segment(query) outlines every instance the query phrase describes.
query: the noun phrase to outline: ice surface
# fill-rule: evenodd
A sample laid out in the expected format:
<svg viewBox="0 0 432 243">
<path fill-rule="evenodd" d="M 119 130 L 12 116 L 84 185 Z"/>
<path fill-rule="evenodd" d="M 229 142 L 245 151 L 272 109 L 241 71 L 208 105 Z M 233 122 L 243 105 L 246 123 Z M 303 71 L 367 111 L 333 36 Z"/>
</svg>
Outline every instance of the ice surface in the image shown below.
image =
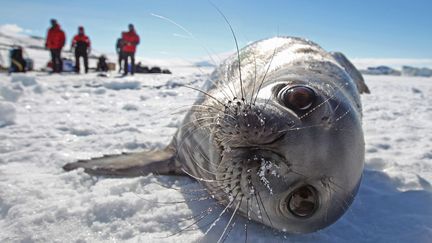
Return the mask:
<svg viewBox="0 0 432 243">
<path fill-rule="evenodd" d="M 149 175 L 137 178 L 113 178 L 90 176 L 79 170 L 65 173 L 61 167 L 68 162 L 111 154 L 161 148 L 170 141 L 189 105 L 193 104 L 197 92 L 179 85 L 195 81 L 194 86 L 199 88 L 207 77 L 192 69 L 178 70 L 175 75 L 140 75 L 119 79 L 98 77 L 94 74 L 80 75 L 59 75 L 29 74 L 19 75 L 21 81 L 12 82 L 10 77 L 0 74 L 0 87 L 6 88 L 0 98 L 0 121 L 11 124 L 0 128 L 0 242 L 188 242 L 197 241 L 213 242 L 218 239 L 230 217 L 232 212 L 225 213 L 208 235 L 203 237 L 206 227 L 198 229 L 194 226 L 180 234 L 175 234 L 198 219 L 185 220 L 206 211 L 209 206 L 214 208 L 209 214 L 215 216 L 220 214 L 224 207 L 215 206 L 213 199 L 194 201 L 190 199 L 207 196 L 200 185 L 188 178 Z M 432 105 L 432 78 L 382 77 L 365 76 L 372 94 L 363 96 L 366 146 L 366 167 L 359 193 L 353 205 L 339 221 L 324 230 L 308 235 L 285 235 L 254 223 L 248 224 L 248 242 L 429 242 L 432 236 Z M 244 219 L 234 219 L 236 223 L 225 242 L 244 242 Z M 22 80 L 28 83 L 37 82 L 31 86 L 25 86 Z M 35 92 L 35 87 L 40 87 L 41 92 Z M 202 225 L 211 222 L 203 220 Z"/>
<path fill-rule="evenodd" d="M 14 105 L 8 102 L 6 102 L 0 101 L 0 127 L 2 127 L 8 125 L 13 124 L 15 120 L 15 115 L 16 111 Z"/>
<path fill-rule="evenodd" d="M 19 98 L 22 92 L 22 91 L 19 86 L 14 88 L 1 85 L 0 86 L 0 99 L 1 99 L 12 102 L 16 102 Z"/>
<path fill-rule="evenodd" d="M 139 89 L 141 84 L 139 83 L 141 82 L 133 81 L 122 81 L 124 82 L 118 81 L 111 81 L 113 82 L 108 82 L 104 83 L 104 87 L 108 89 L 116 90 L 129 89 Z"/>
<path fill-rule="evenodd" d="M 37 83 L 34 76 L 31 76 L 23 74 L 19 74 L 13 73 L 11 78 L 11 82 L 16 82 L 20 83 L 25 86 L 29 86 L 36 85 Z"/>
</svg>

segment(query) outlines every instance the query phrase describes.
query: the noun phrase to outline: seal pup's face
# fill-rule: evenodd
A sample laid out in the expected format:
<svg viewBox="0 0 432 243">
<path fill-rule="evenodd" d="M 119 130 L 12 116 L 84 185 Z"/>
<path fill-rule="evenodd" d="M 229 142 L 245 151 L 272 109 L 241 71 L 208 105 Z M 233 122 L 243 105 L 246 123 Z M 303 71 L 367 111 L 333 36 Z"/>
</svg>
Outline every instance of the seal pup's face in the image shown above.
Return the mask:
<svg viewBox="0 0 432 243">
<path fill-rule="evenodd" d="M 305 74 L 309 79 L 298 76 L 279 77 L 277 81 L 270 82 L 262 87 L 253 102 L 249 102 L 245 99 L 235 99 L 227 100 L 224 109 L 218 112 L 214 137 L 214 141 L 221 153 L 220 162 L 211 166 L 216 179 L 211 185 L 224 193 L 215 195 L 249 219 L 265 224 L 273 228 L 292 233 L 303 233 L 316 231 L 333 223 L 347 210 L 355 195 L 361 178 L 364 156 L 364 142 L 362 133 L 360 112 L 352 109 L 359 109 L 346 91 L 352 88 L 352 82 L 332 82 L 333 75 L 326 76 L 321 73 L 320 80 L 309 81 L 312 75 Z M 338 78 L 350 79 L 346 75 Z M 345 84 L 340 87 L 336 83 Z"/>
</svg>

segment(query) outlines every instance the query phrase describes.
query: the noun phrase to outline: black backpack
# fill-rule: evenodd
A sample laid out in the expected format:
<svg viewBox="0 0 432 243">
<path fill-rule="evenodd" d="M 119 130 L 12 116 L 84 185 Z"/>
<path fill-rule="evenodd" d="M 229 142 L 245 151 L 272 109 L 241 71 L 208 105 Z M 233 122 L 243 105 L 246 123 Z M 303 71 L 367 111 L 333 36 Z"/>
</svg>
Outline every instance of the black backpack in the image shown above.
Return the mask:
<svg viewBox="0 0 432 243">
<path fill-rule="evenodd" d="M 10 50 L 10 62 L 11 60 L 10 68 L 10 72 L 25 72 L 26 70 L 26 62 L 23 57 L 23 52 L 22 48 L 18 47 L 16 47 Z"/>
</svg>

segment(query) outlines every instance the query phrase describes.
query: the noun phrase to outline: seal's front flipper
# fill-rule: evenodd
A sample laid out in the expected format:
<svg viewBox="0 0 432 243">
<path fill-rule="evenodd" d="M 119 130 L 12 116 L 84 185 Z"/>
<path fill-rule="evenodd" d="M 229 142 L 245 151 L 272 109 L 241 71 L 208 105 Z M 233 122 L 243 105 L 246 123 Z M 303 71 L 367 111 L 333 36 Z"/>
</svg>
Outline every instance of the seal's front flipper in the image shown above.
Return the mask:
<svg viewBox="0 0 432 243">
<path fill-rule="evenodd" d="M 170 146 L 162 150 L 147 151 L 136 153 L 126 153 L 118 155 L 109 155 L 98 158 L 87 160 L 78 161 L 73 163 L 69 163 L 63 166 L 63 169 L 67 171 L 73 170 L 79 168 L 84 168 L 85 172 L 90 174 L 99 175 L 131 177 L 146 175 L 150 173 L 165 175 L 185 175 L 179 166 L 176 166 L 175 159 L 176 151 Z"/>
<path fill-rule="evenodd" d="M 331 53 L 330 53 L 336 60 L 345 70 L 350 76 L 356 84 L 357 88 L 360 93 L 365 93 L 369 94 L 371 92 L 370 91 L 364 80 L 362 75 L 361 74 L 357 69 L 346 57 L 343 53 L 337 52 L 333 52 Z"/>
</svg>

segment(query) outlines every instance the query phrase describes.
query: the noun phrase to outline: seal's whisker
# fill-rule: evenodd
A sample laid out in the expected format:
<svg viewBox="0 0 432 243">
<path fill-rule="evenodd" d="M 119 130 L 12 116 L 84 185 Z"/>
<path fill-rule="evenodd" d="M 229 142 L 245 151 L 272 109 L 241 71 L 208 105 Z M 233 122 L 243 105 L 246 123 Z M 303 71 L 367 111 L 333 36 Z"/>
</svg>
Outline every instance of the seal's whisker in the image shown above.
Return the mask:
<svg viewBox="0 0 432 243">
<path fill-rule="evenodd" d="M 267 213 L 266 207 L 263 203 L 261 196 L 259 192 L 257 192 L 258 197 L 263 207 L 265 213 L 272 227 L 274 227 L 270 217 L 269 216 L 268 211 Z"/>
<path fill-rule="evenodd" d="M 255 104 L 260 90 L 261 90 L 262 86 L 263 85 L 267 75 L 270 69 L 272 62 L 277 51 L 277 48 L 275 48 L 272 55 L 262 79 L 256 93 L 255 99 L 253 103 L 254 104 Z"/>
<path fill-rule="evenodd" d="M 343 114 L 336 119 L 335 118 L 335 123 L 342 119 L 343 118 L 351 112 L 351 109 L 347 109 Z"/>
<path fill-rule="evenodd" d="M 241 204 L 243 199 L 243 197 L 241 197 L 231 216 L 229 220 L 220 237 L 217 242 L 218 243 L 220 243 L 222 239 L 226 232 L 226 231 L 230 225 Z"/>
<path fill-rule="evenodd" d="M 212 163 L 207 157 L 207 156 L 203 154 L 201 150 L 198 150 L 198 151 L 204 160 L 210 165 L 216 166 L 218 168 L 228 168 L 228 166 L 222 166 L 219 164 Z M 205 138 L 206 140 L 210 135 L 211 134 L 207 134 L 198 142 L 202 142 Z M 193 153 L 188 150 L 186 150 L 189 154 Z M 192 159 L 191 161 L 195 163 L 194 159 L 193 161 Z M 192 158 L 193 158 L 193 156 L 189 156 Z M 212 124 L 207 124 L 210 125 Z M 191 135 L 194 133 L 190 134 Z M 178 146 L 181 147 L 183 146 Z M 215 173 L 210 173 L 213 174 Z M 196 130 L 198 130 L 197 128 Z M 207 169 L 206 171 L 208 171 Z"/>
<path fill-rule="evenodd" d="M 338 198 L 338 196 L 334 196 L 334 199 L 337 200 L 342 203 L 343 207 L 343 208 L 345 211 L 349 209 L 350 204 L 348 200 L 348 199 L 341 198 L 343 199 Z M 349 200 L 353 200 L 354 199 L 354 195 L 352 193 L 348 193 L 349 197 Z M 336 188 L 330 186 L 330 184 L 328 184 L 328 187 L 329 189 L 335 191 L 333 192 L 337 192 Z M 329 180 L 330 183 L 334 183 L 333 182 Z M 343 190 L 344 192 L 346 191 L 344 190 Z M 337 195 L 336 193 L 335 195 Z"/>
<path fill-rule="evenodd" d="M 207 96 L 211 98 L 219 103 L 224 107 L 226 107 L 226 105 L 218 99 L 211 95 L 207 92 L 200 89 L 194 87 L 188 86 L 185 85 L 184 87 L 192 89 L 202 93 Z"/>
<path fill-rule="evenodd" d="M 305 178 L 306 179 L 307 179 L 309 178 L 305 175 L 301 173 L 296 170 L 295 170 L 291 167 L 301 167 L 298 165 L 291 165 L 290 169 L 289 167 L 289 172 L 292 173 L 296 174 Z"/>
<path fill-rule="evenodd" d="M 340 107 L 341 107 L 342 100 L 339 100 L 336 106 L 333 111 L 335 114 L 336 112 L 339 108 Z"/>
<path fill-rule="evenodd" d="M 196 119 L 191 121 L 187 123 L 186 123 L 180 127 L 182 129 L 189 125 L 194 125 L 200 121 L 212 121 L 217 117 L 213 116 L 208 116 L 210 117 L 204 117 L 196 118 Z M 203 127 L 198 127 L 198 129 L 201 128 Z M 210 122 L 209 124 L 211 124 Z"/>
<path fill-rule="evenodd" d="M 192 159 L 192 161 L 191 162 L 198 166 L 199 169 L 207 173 L 208 174 L 215 176 L 219 175 L 218 174 L 217 172 L 212 172 L 202 167 L 199 162 L 198 162 L 193 158 L 195 157 L 191 157 Z"/>
<path fill-rule="evenodd" d="M 330 178 L 328 181 L 330 181 L 328 182 L 336 186 L 337 188 L 345 193 L 347 193 L 349 195 L 350 199 L 354 199 L 355 195 L 352 193 L 346 190 L 341 186 L 335 182 Z"/>
<path fill-rule="evenodd" d="M 177 233 L 182 233 L 188 231 L 193 231 L 201 228 L 201 229 L 206 227 L 212 224 L 213 222 L 212 220 L 212 222 L 204 224 L 199 226 L 199 228 L 191 228 L 189 227 L 187 230 L 186 228 L 182 230 L 180 230 L 182 231 Z M 189 226 L 191 226 L 198 225 L 199 221 L 200 221 L 205 218 L 211 215 L 210 213 L 211 213 L 212 212 L 217 208 L 215 207 L 210 207 L 211 211 L 206 215 L 203 216 L 205 217 L 201 219 L 196 221 L 191 225 Z M 224 202 L 226 201 L 221 201 L 216 203 L 217 204 Z M 218 206 L 220 206 L 219 204 Z M 200 216 L 199 214 L 198 216 Z"/>
<path fill-rule="evenodd" d="M 293 131 L 298 131 L 311 128 L 319 127 L 323 127 L 325 125 L 321 124 L 317 124 L 315 125 L 311 125 L 307 126 L 297 127 L 292 128 L 279 131 L 277 132 L 279 133 L 283 133 Z"/>
<path fill-rule="evenodd" d="M 198 151 L 202 156 L 207 163 L 214 166 L 217 166 L 217 168 L 227 168 L 230 166 L 221 166 L 221 164 L 217 164 L 213 163 L 203 154 L 202 155 L 202 151 L 198 150 Z M 185 135 L 189 132 L 190 132 L 187 137 L 183 138 L 183 141 L 187 141 L 186 140 L 188 137 L 193 135 L 195 131 L 196 131 L 203 127 L 207 126 L 211 126 L 213 124 L 208 124 L 206 125 L 198 126 L 197 128 L 192 130 L 193 131 L 187 131 L 185 134 Z M 209 137 L 211 133 L 207 133 L 200 141 L 201 141 Z M 194 160 L 190 160 L 195 164 L 197 164 L 201 169 L 202 167 Z M 184 142 L 182 142 L 179 146 L 179 149 L 183 147 Z M 188 150 L 185 151 L 190 154 L 192 153 Z M 206 171 L 210 173 L 210 172 L 208 170 L 204 169 Z M 193 158 L 193 156 L 189 156 L 192 158 Z M 211 173 L 211 174 L 215 174 L 213 173 Z"/>
<path fill-rule="evenodd" d="M 207 127 L 211 127 L 212 125 L 210 122 L 209 124 L 201 125 L 196 127 L 192 129 L 188 129 L 180 138 L 181 142 L 178 147 L 177 149 L 177 153 L 176 158 L 178 158 L 179 154 L 179 152 L 183 147 L 187 140 L 190 136 L 194 135 L 195 132 L 203 128 Z M 209 134 L 205 135 L 208 136 L 209 136 Z M 195 123 L 191 123 L 189 124 L 193 124 Z"/>
<path fill-rule="evenodd" d="M 228 87 L 229 90 L 230 90 L 229 86 L 226 85 L 225 83 L 217 82 L 217 80 L 207 79 L 207 82 L 209 82 L 215 86 L 215 88 L 223 94 L 225 98 L 229 100 L 230 95 L 226 92 L 224 88 Z M 201 69 L 200 66 L 196 65 L 195 64 L 195 68 L 197 68 L 200 73 L 204 76 L 205 76 L 209 75 Z M 183 58 L 180 58 L 190 63 L 192 62 Z M 231 92 L 231 93 L 233 97 L 235 96 L 234 93 Z"/>
<path fill-rule="evenodd" d="M 168 22 L 174 25 L 183 31 L 191 38 L 198 42 L 201 46 L 206 52 L 209 57 L 215 66 L 218 63 L 216 62 L 208 49 L 205 45 L 202 45 L 201 41 L 194 36 L 189 30 L 180 24 L 173 20 L 167 17 L 160 15 L 152 13 L 150 13 L 151 16 L 159 18 Z M 220 63 L 220 60 L 219 61 Z"/>
<path fill-rule="evenodd" d="M 226 92 L 224 88 L 228 88 L 228 89 L 231 93 L 233 99 L 235 96 L 235 94 L 234 94 L 229 86 L 229 85 L 226 84 L 217 80 L 209 79 L 207 79 L 207 82 L 209 82 L 214 85 L 216 89 L 222 93 L 227 100 L 229 100 L 231 99 L 229 94 Z M 197 65 L 197 67 L 203 75 L 207 75 L 208 74 L 204 73 Z"/>
<path fill-rule="evenodd" d="M 254 75 L 253 86 L 250 98 L 250 105 L 252 105 L 252 101 L 253 99 L 257 81 L 257 65 L 255 52 L 253 53 L 254 63 Z"/>
<path fill-rule="evenodd" d="M 151 16 L 156 17 L 166 21 L 174 25 L 180 29 L 184 32 L 191 38 L 196 41 L 200 44 L 201 48 L 203 48 L 209 57 L 211 61 L 214 65 L 217 65 L 217 62 L 216 62 L 211 54 L 210 50 L 197 38 L 186 28 L 180 24 L 173 20 L 167 17 L 160 15 L 152 13 L 149 15 L 153 15 Z M 229 89 L 234 97 L 235 97 L 235 92 L 234 94 L 228 85 L 228 87 Z M 219 87 L 215 82 L 211 81 L 215 86 L 215 87 Z M 224 89 L 220 88 L 221 91 L 224 91 L 222 90 Z M 219 60 L 219 64 L 221 61 L 222 60 Z"/>
<path fill-rule="evenodd" d="M 178 146 L 176 154 L 176 158 L 179 158 L 181 150 L 182 148 L 183 150 L 183 146 L 187 141 L 187 140 L 190 136 L 194 135 L 195 132 L 205 127 L 210 127 L 211 125 L 212 124 L 208 124 L 206 125 L 202 125 L 190 130 L 188 129 L 181 137 L 181 142 Z M 194 124 L 193 122 L 192 124 Z"/>
<path fill-rule="evenodd" d="M 181 234 L 186 231 L 192 227 L 196 225 L 198 225 L 199 222 L 203 220 L 208 216 L 211 214 L 209 213 L 207 214 L 202 216 L 197 220 L 187 226 L 172 234 L 164 237 L 160 237 L 161 239 L 166 238 L 168 238 L 176 235 Z M 195 230 L 197 229 L 192 229 Z"/>
<path fill-rule="evenodd" d="M 264 219 L 261 208 L 258 198 L 255 192 L 254 191 L 254 196 L 257 203 L 258 209 L 258 217 L 261 221 L 263 225 L 264 223 Z"/>
<path fill-rule="evenodd" d="M 339 202 L 340 203 L 339 207 L 345 211 L 347 211 L 348 210 L 350 205 L 347 200 L 343 199 L 341 199 L 336 196 L 337 195 L 336 191 L 337 192 L 334 188 L 330 187 L 329 188 L 329 189 L 334 191 L 335 193 L 333 198 Z"/>
<path fill-rule="evenodd" d="M 245 243 L 247 243 L 248 235 L 248 225 L 250 221 L 250 215 L 249 206 L 249 202 L 250 198 L 248 196 L 247 199 L 247 203 L 246 207 L 247 213 L 246 211 L 247 220 L 245 224 L 244 225 L 245 229 L 244 227 L 245 235 Z"/>
<path fill-rule="evenodd" d="M 211 194 L 207 196 L 203 196 L 196 198 L 188 198 L 188 200 L 179 201 L 161 202 L 153 202 L 144 198 L 141 197 L 137 194 L 135 195 L 142 199 L 149 202 L 160 204 L 176 204 L 194 202 L 199 201 L 203 201 L 207 200 L 214 199 L 214 196 L 221 195 L 225 194 L 224 193 L 224 190 L 228 188 L 228 186 L 224 185 L 220 185 L 222 186 L 213 186 L 214 190 Z M 194 194 L 188 194 L 176 188 L 165 187 L 165 188 L 170 189 L 177 190 L 184 194 L 195 196 L 198 196 Z M 158 185 L 162 186 L 161 184 Z M 206 191 L 207 193 L 209 192 L 207 191 Z"/>
<path fill-rule="evenodd" d="M 331 96 L 327 98 L 319 104 L 314 107 L 307 112 L 303 115 L 298 118 L 301 120 L 313 113 L 315 111 L 322 106 L 328 102 L 335 97 L 338 92 L 340 92 L 340 90 L 338 90 L 334 92 Z"/>
<path fill-rule="evenodd" d="M 199 181 L 208 182 L 224 182 L 225 180 L 225 182 L 229 181 L 227 182 L 233 181 L 232 177 L 231 179 L 219 180 L 210 179 L 197 177 L 192 175 L 192 174 L 188 172 L 182 168 L 182 171 L 191 177 Z"/>
<path fill-rule="evenodd" d="M 164 185 L 160 183 L 153 181 L 151 182 L 167 189 L 175 190 L 181 192 L 183 194 L 196 196 L 197 195 L 193 193 L 196 192 L 200 192 L 198 193 L 208 192 L 208 190 L 206 188 L 196 189 L 187 190 L 183 188 L 176 188 Z"/>
<path fill-rule="evenodd" d="M 218 115 L 215 114 L 214 116 L 202 117 L 196 118 L 186 123 L 181 127 L 179 128 L 184 128 L 189 125 L 195 125 L 197 126 L 193 129 L 186 131 L 184 135 L 183 135 L 181 139 L 183 140 L 188 137 L 185 136 L 189 133 L 191 133 L 188 135 L 192 135 L 195 132 L 203 128 L 209 128 L 207 129 L 214 127 L 214 121 L 217 120 L 218 116 Z M 198 122 L 202 120 L 205 122 Z"/>
<path fill-rule="evenodd" d="M 173 223 L 178 224 L 192 220 L 193 220 L 204 215 L 205 213 L 205 217 L 209 215 L 215 209 L 212 207 L 208 207 L 208 208 L 202 211 L 195 215 L 193 215 L 183 218 L 179 220 L 174 221 L 171 219 L 168 221 L 164 221 L 158 220 L 158 222 L 163 223 L 171 224 Z M 217 203 L 214 203 L 215 206 L 218 206 Z"/>
<path fill-rule="evenodd" d="M 330 206 L 330 204 L 328 204 L 326 205 L 325 218 L 326 223 L 328 220 L 328 214 Z M 332 198 L 331 189 L 326 187 L 323 187 L 327 190 L 329 198 Z"/>
<path fill-rule="evenodd" d="M 223 243 L 228 239 L 231 232 L 235 226 L 237 222 L 237 218 L 238 219 L 237 217 L 235 220 L 231 225 L 223 240 L 222 239 L 222 243 Z"/>
<path fill-rule="evenodd" d="M 225 111 L 214 106 L 208 105 L 197 105 L 195 104 L 191 105 L 186 105 L 192 108 L 203 108 L 201 109 L 205 110 L 205 107 L 207 111 L 212 110 L 220 111 L 221 112 L 225 112 Z M 198 109 L 197 111 L 199 111 Z"/>
<path fill-rule="evenodd" d="M 208 228 L 204 234 L 206 235 L 210 232 L 220 219 L 223 215 L 233 204 L 240 192 L 238 192 L 229 202 L 228 204 L 222 211 L 218 216 L 211 224 L 209 228 Z"/>
<path fill-rule="evenodd" d="M 164 202 L 158 201 L 154 201 L 141 197 L 139 194 L 135 193 L 134 194 L 141 199 L 150 203 L 166 205 L 173 204 L 177 204 L 193 202 L 200 201 L 204 201 L 209 200 L 214 198 L 210 196 L 201 197 L 199 198 L 195 198 L 188 200 L 174 201 Z"/>
<path fill-rule="evenodd" d="M 241 63 L 240 52 L 238 44 L 237 38 L 231 24 L 223 12 L 214 4 L 210 2 L 213 6 L 223 18 L 229 27 L 233 38 L 236 46 L 237 57 L 239 73 L 240 85 L 242 101 L 245 101 L 245 97 L 243 88 L 243 84 L 241 68 Z"/>
</svg>

